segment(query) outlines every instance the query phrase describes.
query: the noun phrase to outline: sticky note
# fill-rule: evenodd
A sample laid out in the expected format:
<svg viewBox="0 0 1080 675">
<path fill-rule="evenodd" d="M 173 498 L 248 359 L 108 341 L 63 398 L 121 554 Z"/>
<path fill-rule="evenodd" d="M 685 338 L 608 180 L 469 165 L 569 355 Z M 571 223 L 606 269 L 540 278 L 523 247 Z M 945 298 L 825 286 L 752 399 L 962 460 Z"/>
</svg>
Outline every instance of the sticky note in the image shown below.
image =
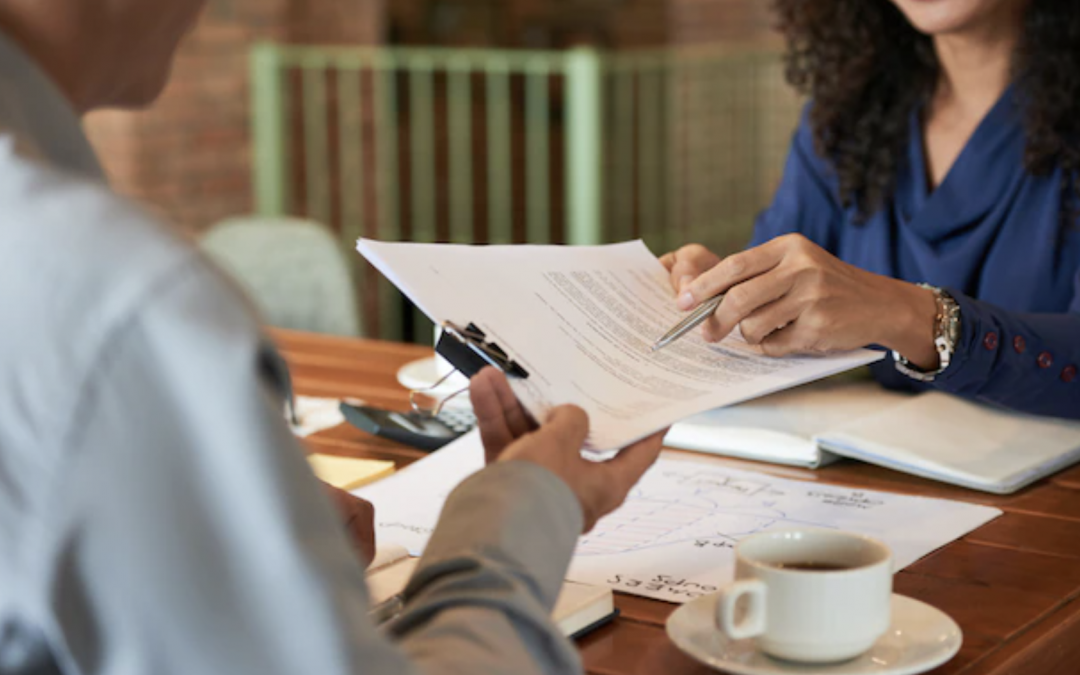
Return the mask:
<svg viewBox="0 0 1080 675">
<path fill-rule="evenodd" d="M 394 473 L 394 462 L 388 461 L 359 459 L 319 454 L 310 454 L 308 458 L 309 463 L 317 477 L 326 483 L 344 490 L 351 490 L 373 482 Z"/>
</svg>

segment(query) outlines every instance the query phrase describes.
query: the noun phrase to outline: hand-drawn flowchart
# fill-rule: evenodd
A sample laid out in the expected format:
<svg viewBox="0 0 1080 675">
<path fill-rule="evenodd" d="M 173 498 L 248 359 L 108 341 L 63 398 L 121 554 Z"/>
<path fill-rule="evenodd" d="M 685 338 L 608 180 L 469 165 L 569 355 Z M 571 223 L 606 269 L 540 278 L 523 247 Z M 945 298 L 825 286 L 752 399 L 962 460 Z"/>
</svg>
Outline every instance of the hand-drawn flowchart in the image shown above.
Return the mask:
<svg viewBox="0 0 1080 675">
<path fill-rule="evenodd" d="M 661 460 L 630 494 L 625 504 L 580 539 L 568 578 L 578 582 L 607 585 L 621 591 L 674 602 L 684 602 L 720 589 L 733 578 L 734 548 L 740 539 L 760 532 L 811 527 L 857 532 L 886 541 L 893 551 L 897 570 L 999 515 L 995 509 L 942 500 L 911 497 L 780 479 L 703 463 Z"/>
<path fill-rule="evenodd" d="M 759 532 L 809 527 L 837 529 L 869 535 L 887 543 L 894 553 L 894 569 L 900 569 L 1001 514 L 996 509 L 959 502 L 852 489 L 813 482 L 778 479 L 764 474 L 730 469 L 713 462 L 662 459 L 650 469 L 621 506 L 580 539 L 568 576 L 571 581 L 609 586 L 620 591 L 673 602 L 685 602 L 719 589 L 733 579 L 733 547 L 743 538 Z M 403 545 L 414 555 L 422 554 L 447 496 L 456 485 L 483 466 L 483 451 L 478 434 L 473 434 L 394 475 L 356 492 L 375 503 L 378 541 Z"/>
<path fill-rule="evenodd" d="M 582 538 L 576 551 L 577 557 L 626 553 L 690 543 L 696 548 L 732 548 L 741 537 L 760 532 L 778 525 L 825 527 L 829 525 L 792 518 L 777 506 L 785 495 L 764 481 L 737 478 L 720 472 L 703 472 L 690 476 L 668 470 L 663 477 L 673 480 L 676 491 L 667 493 L 651 492 L 640 486 L 633 491 L 622 508 L 603 521 L 600 527 Z"/>
</svg>

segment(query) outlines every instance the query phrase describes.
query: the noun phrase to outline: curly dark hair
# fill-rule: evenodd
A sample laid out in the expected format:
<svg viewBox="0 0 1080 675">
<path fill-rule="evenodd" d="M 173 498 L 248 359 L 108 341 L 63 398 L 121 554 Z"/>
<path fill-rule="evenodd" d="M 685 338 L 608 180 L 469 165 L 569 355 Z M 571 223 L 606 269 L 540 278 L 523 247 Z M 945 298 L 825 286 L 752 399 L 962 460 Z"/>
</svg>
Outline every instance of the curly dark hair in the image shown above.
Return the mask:
<svg viewBox="0 0 1080 675">
<path fill-rule="evenodd" d="M 906 162 L 910 115 L 915 106 L 928 101 L 936 86 L 939 66 L 930 37 L 918 32 L 891 1 L 885 0 L 774 0 L 780 27 L 787 39 L 786 70 L 788 81 L 814 101 L 809 116 L 817 152 L 831 161 L 837 174 L 842 203 L 856 206 L 861 220 L 883 206 L 892 194 L 901 162 Z M 1080 13 L 1075 0 L 1031 0 L 1025 15 L 1021 38 L 1014 57 L 1014 80 L 1023 108 L 1026 136 L 1025 169 L 1034 175 L 1047 175 L 1057 167 L 1063 168 L 1063 214 L 1073 215 L 1080 190 Z"/>
</svg>

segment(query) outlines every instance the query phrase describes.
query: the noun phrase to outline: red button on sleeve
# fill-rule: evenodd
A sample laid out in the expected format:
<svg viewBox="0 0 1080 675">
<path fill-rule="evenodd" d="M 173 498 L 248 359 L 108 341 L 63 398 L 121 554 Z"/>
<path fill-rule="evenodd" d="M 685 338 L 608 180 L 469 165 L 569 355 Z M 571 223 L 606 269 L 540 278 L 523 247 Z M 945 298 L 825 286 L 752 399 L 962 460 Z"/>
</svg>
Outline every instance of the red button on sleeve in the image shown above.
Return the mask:
<svg viewBox="0 0 1080 675">
<path fill-rule="evenodd" d="M 1070 383 L 1076 378 L 1077 374 L 1077 367 L 1074 365 L 1067 365 L 1062 371 L 1060 378 L 1063 382 Z"/>
<path fill-rule="evenodd" d="M 988 332 L 984 337 L 983 343 L 984 347 L 988 350 L 992 350 L 996 349 L 999 343 L 999 338 L 997 332 Z"/>
<path fill-rule="evenodd" d="M 1053 359 L 1052 355 L 1048 352 L 1044 351 L 1038 355 L 1037 359 L 1037 363 L 1040 368 L 1045 369 L 1050 368 L 1053 364 Z"/>
<path fill-rule="evenodd" d="M 1021 354 L 1026 351 L 1026 340 L 1021 336 L 1015 336 L 1013 340 L 1013 347 L 1016 353 Z"/>
</svg>

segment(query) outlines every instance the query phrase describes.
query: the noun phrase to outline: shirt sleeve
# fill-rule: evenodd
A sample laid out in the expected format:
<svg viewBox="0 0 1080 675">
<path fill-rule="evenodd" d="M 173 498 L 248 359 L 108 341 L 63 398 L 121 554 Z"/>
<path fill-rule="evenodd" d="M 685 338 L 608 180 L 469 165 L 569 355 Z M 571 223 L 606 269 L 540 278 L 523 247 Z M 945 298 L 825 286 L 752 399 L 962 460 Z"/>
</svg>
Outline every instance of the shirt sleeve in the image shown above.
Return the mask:
<svg viewBox="0 0 1080 675">
<path fill-rule="evenodd" d="M 1028 314 L 1012 312 L 949 289 L 962 308 L 962 336 L 952 360 L 952 365 L 929 386 L 897 372 L 891 357 L 872 367 L 876 378 L 888 387 L 920 391 L 934 388 L 971 399 L 1024 412 L 1067 418 L 1080 418 L 1080 382 L 1076 371 L 1080 364 L 1080 278 L 1078 274 L 1072 311 L 1059 314 Z M 779 235 L 800 233 L 830 252 L 838 251 L 837 230 L 846 221 L 844 207 L 837 201 L 838 189 L 834 173 L 815 151 L 806 107 L 793 141 L 783 176 L 772 205 L 758 217 L 750 246 L 757 246 Z"/>
<path fill-rule="evenodd" d="M 1080 383 L 1077 379 L 1077 369 L 1080 362 L 1080 307 L 1073 307 L 1073 312 L 1057 314 L 1029 314 L 1012 312 L 948 289 L 961 307 L 961 337 L 949 367 L 935 379 L 934 384 L 940 390 L 1019 411 L 1065 418 L 1080 419 Z"/>
<path fill-rule="evenodd" d="M 68 459 L 56 479 L 32 562 L 43 573 L 50 605 L 44 613 L 50 647 L 64 671 L 91 675 L 224 673 L 251 674 L 573 673 L 581 670 L 575 650 L 548 618 L 581 526 L 581 511 L 565 483 L 540 467 L 511 462 L 480 473 L 452 494 L 428 554 L 411 586 L 407 609 L 389 636 L 370 623 L 363 572 L 330 505 L 283 420 L 280 400 L 262 374 L 262 344 L 257 326 L 237 293 L 199 262 L 146 302 L 144 310 L 117 329 L 80 394 L 81 403 L 65 440 Z"/>
</svg>

